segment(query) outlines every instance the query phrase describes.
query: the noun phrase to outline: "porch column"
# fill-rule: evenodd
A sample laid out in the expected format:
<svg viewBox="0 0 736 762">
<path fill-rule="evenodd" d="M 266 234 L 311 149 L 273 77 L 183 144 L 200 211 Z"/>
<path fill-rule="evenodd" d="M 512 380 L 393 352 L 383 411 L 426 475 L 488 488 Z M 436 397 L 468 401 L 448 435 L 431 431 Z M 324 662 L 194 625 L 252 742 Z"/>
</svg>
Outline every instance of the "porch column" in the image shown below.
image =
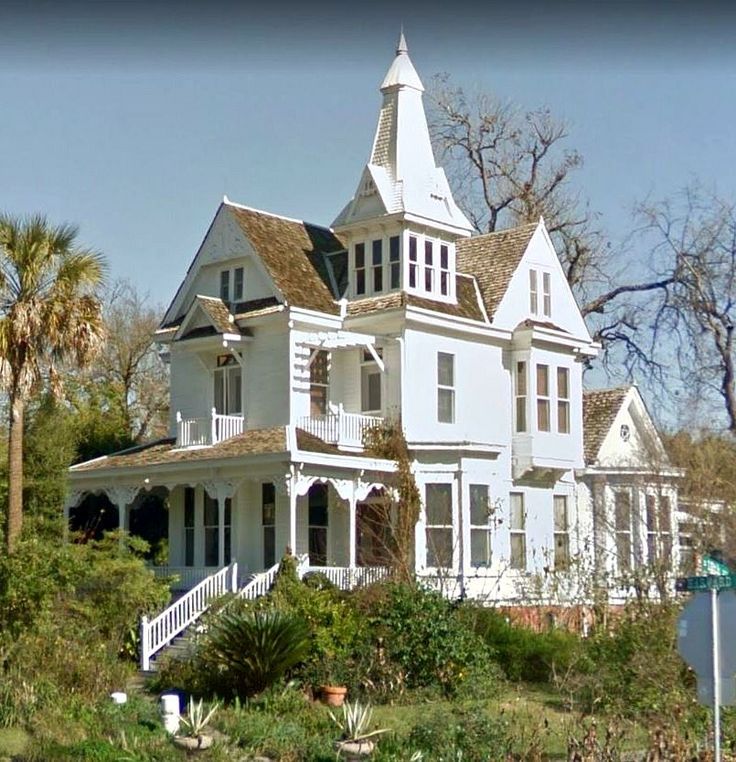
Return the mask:
<svg viewBox="0 0 736 762">
<path fill-rule="evenodd" d="M 298 497 L 297 490 L 297 475 L 292 475 L 288 481 L 289 511 L 289 540 L 288 544 L 292 555 L 297 556 L 297 501 Z"/>
<path fill-rule="evenodd" d="M 356 524 L 357 520 L 357 493 L 354 483 L 349 498 L 349 566 L 352 571 L 357 565 L 357 528 Z"/>
<path fill-rule="evenodd" d="M 205 482 L 204 487 L 208 494 L 217 501 L 218 509 L 218 568 L 225 566 L 225 514 L 226 500 L 233 498 L 236 488 L 232 482 L 219 481 L 217 482 Z M 231 525 L 233 519 L 231 506 Z M 231 527 L 231 546 L 232 544 L 232 525 Z M 232 559 L 232 546 L 231 549 L 231 561 Z"/>
<path fill-rule="evenodd" d="M 104 490 L 117 509 L 118 513 L 118 524 L 120 532 L 119 541 L 121 547 L 124 543 L 124 534 L 129 531 L 129 515 L 128 506 L 132 504 L 136 497 L 139 491 L 139 486 L 112 486 Z"/>
</svg>

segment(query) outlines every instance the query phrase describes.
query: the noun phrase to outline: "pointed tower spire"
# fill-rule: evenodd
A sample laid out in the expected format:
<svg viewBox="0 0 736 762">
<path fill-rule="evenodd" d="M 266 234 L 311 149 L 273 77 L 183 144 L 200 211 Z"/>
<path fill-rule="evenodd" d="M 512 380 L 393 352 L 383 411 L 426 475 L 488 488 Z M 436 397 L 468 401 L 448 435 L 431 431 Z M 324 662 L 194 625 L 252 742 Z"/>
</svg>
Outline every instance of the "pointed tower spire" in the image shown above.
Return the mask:
<svg viewBox="0 0 736 762">
<path fill-rule="evenodd" d="M 402 28 L 399 37 L 395 56 L 381 85 L 383 100 L 369 161 L 365 167 L 355 197 L 343 210 L 333 224 L 340 228 L 367 220 L 377 220 L 383 216 L 401 214 L 403 218 L 438 227 L 461 236 L 469 235 L 472 230 L 470 223 L 454 202 L 444 171 L 436 165 L 422 99 L 424 88 L 409 56 L 407 42 Z"/>
</svg>

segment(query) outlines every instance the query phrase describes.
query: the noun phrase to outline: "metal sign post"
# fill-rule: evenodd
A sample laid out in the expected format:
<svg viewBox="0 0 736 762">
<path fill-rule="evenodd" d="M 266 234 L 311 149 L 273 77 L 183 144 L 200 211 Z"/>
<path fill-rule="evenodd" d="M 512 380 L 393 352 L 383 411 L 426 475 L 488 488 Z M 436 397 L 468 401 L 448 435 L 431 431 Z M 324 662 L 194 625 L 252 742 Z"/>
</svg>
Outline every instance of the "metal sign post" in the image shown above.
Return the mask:
<svg viewBox="0 0 736 762">
<path fill-rule="evenodd" d="M 712 646 L 713 670 L 713 699 L 714 721 L 714 762 L 721 762 L 720 725 L 721 686 L 720 673 L 720 652 L 718 590 L 714 587 L 711 591 Z"/>
</svg>

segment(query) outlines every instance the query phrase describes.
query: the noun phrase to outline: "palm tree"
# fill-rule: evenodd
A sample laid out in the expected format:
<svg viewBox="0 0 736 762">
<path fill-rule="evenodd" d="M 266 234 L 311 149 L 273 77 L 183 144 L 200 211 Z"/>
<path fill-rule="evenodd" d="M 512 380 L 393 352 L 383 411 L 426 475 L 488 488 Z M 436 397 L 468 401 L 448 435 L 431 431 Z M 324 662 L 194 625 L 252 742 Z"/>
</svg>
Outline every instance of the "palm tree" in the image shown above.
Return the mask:
<svg viewBox="0 0 736 762">
<path fill-rule="evenodd" d="M 81 247 L 76 243 L 77 229 L 70 225 L 51 226 L 40 214 L 21 219 L 0 214 L 0 382 L 8 395 L 9 413 L 8 440 L 8 508 L 6 528 L 7 551 L 12 554 L 21 530 L 23 514 L 23 449 L 24 409 L 29 398 L 46 384 L 57 394 L 61 389 L 60 367 L 70 364 L 81 367 L 89 363 L 102 344 L 103 328 L 100 303 L 95 293 L 104 279 L 105 264 L 101 255 Z"/>
</svg>

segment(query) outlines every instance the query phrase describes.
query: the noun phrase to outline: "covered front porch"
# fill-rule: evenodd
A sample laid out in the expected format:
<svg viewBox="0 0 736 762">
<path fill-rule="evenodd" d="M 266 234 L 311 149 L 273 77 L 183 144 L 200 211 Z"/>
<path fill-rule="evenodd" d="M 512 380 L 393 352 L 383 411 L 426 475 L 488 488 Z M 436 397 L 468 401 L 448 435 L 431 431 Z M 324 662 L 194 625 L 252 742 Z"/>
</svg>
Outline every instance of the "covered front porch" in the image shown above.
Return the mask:
<svg viewBox="0 0 736 762">
<path fill-rule="evenodd" d="M 163 494 L 167 523 L 168 559 L 152 567 L 157 575 L 174 578 L 173 590 L 186 591 L 231 564 L 237 563 L 235 585 L 239 590 L 255 575 L 272 568 L 287 551 L 307 559 L 307 573 L 320 572 L 343 589 L 379 578 L 390 563 L 389 527 L 391 506 L 390 475 L 394 469 L 393 462 L 352 454 L 296 450 L 299 459 L 246 456 L 214 468 L 199 454 L 186 470 L 180 463 L 128 469 L 118 462 L 78 470 L 72 469 L 72 487 L 65 511 L 67 521 L 87 493 L 104 493 L 117 510 L 118 526 L 126 530 L 142 523 L 146 502 L 142 497 L 154 490 Z"/>
</svg>

